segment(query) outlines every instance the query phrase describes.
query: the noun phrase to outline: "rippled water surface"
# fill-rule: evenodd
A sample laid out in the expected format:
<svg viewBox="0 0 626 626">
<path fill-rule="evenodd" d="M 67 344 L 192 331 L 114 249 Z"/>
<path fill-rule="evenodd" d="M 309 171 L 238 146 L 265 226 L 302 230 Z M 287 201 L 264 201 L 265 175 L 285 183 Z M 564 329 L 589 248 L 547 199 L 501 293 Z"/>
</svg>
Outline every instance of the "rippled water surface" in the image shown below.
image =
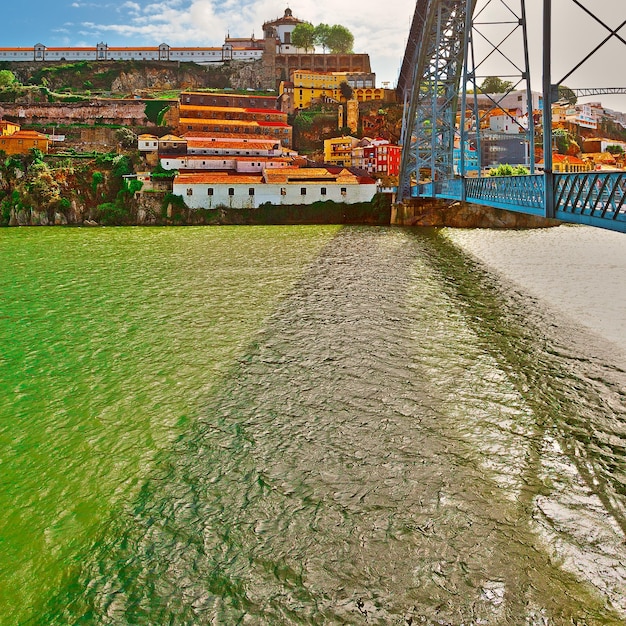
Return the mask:
<svg viewBox="0 0 626 626">
<path fill-rule="evenodd" d="M 0 232 L 3 273 L 0 280 L 0 624 L 626 624 L 626 432 L 625 371 L 620 356 L 585 340 L 586 330 L 569 321 L 556 322 L 540 303 L 456 245 L 446 231 L 350 227 L 239 227 L 168 229 L 13 229 Z"/>
</svg>

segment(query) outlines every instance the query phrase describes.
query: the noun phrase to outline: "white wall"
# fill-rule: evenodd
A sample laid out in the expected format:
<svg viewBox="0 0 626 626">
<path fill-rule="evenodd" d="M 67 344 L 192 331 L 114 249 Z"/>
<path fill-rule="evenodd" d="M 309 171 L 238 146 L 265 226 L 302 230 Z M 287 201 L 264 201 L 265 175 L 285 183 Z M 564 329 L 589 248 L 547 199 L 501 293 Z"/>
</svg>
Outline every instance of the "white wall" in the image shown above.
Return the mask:
<svg viewBox="0 0 626 626">
<path fill-rule="evenodd" d="M 235 208 L 255 208 L 264 203 L 269 202 L 276 205 L 286 204 L 291 205 L 300 205 L 311 204 L 317 201 L 332 200 L 336 202 L 354 203 L 370 201 L 376 192 L 376 183 L 344 185 L 332 183 L 326 184 L 295 184 L 291 183 L 283 185 L 256 183 L 246 184 L 236 183 L 229 185 L 192 184 L 188 185 L 174 182 L 173 193 L 181 196 L 188 206 L 195 209 L 223 206 Z M 213 195 L 208 195 L 208 188 L 213 188 Z M 301 195 L 301 188 L 306 188 L 306 195 Z M 229 195 L 229 188 L 234 189 L 234 195 Z M 326 188 L 326 196 L 321 193 L 321 188 Z M 250 188 L 254 188 L 254 196 L 249 193 Z M 341 192 L 341 188 L 345 188 L 345 196 Z M 188 195 L 188 189 L 192 189 L 192 194 Z"/>
<path fill-rule="evenodd" d="M 274 169 L 282 167 L 288 167 L 290 163 L 283 161 L 269 161 L 262 158 L 258 160 L 240 160 L 233 157 L 223 157 L 219 159 L 204 158 L 200 157 L 190 158 L 182 156 L 183 157 L 163 157 L 160 159 L 163 169 L 168 170 L 199 170 L 208 171 L 212 170 L 221 171 L 234 171 L 242 173 L 261 173 L 265 169 Z"/>
<path fill-rule="evenodd" d="M 192 48 L 170 48 L 169 57 L 170 61 L 192 61 L 200 63 L 207 62 L 222 62 L 222 49 L 208 50 L 199 50 Z M 46 60 L 97 60 L 97 49 L 86 50 L 69 47 L 65 49 L 52 51 L 47 49 L 44 54 Z M 159 50 L 134 49 L 129 48 L 122 51 L 107 49 L 106 54 L 107 60 L 159 60 Z M 26 48 L 19 51 L 12 51 L 0 50 L 0 61 L 32 61 L 35 57 L 34 48 Z M 262 58 L 263 50 L 250 49 L 240 50 L 234 49 L 231 57 L 236 60 L 250 61 Z"/>
</svg>

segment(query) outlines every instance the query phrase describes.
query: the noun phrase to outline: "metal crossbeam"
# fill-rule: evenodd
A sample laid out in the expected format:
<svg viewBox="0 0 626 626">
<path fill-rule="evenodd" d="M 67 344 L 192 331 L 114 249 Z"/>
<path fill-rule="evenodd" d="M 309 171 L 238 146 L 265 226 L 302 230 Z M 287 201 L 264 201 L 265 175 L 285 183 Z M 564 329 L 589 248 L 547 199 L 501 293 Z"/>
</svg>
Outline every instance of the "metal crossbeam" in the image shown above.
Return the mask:
<svg viewBox="0 0 626 626">
<path fill-rule="evenodd" d="M 578 97 L 591 97 L 599 95 L 621 95 L 626 94 L 626 87 L 609 87 L 587 88 L 574 88 L 572 89 L 559 86 L 558 91 L 558 97 L 567 99 L 571 91 Z"/>
<path fill-rule="evenodd" d="M 529 164 L 534 171 L 534 135 L 528 47 L 526 32 L 525 0 L 480 0 L 483 6 L 477 11 L 478 0 L 418 0 L 398 86 L 398 93 L 405 102 L 402 135 L 403 151 L 397 201 L 424 195 L 454 199 L 626 232 L 626 174 L 600 172 L 565 174 L 553 172 L 552 132 L 544 133 L 544 173 L 537 175 L 490 178 L 482 178 L 479 167 L 478 178 L 467 178 L 463 164 L 466 144 L 470 139 L 480 145 L 481 117 L 485 114 L 477 106 L 478 75 L 487 59 L 498 55 L 510 63 L 514 73 L 504 77 L 518 76 L 514 89 L 523 82 L 526 87 L 528 110 L 528 129 L 519 135 L 528 141 Z M 626 20 L 613 29 L 578 0 L 570 0 L 609 33 L 556 83 L 552 79 L 552 0 L 543 0 L 543 85 L 543 129 L 552 129 L 552 102 L 562 97 L 626 93 L 626 87 L 571 89 L 558 87 L 611 40 L 626 44 L 626 39 L 620 34 Z M 499 3 L 507 9 L 509 18 L 494 22 L 484 18 L 482 25 L 498 24 L 501 28 L 497 37 L 491 38 L 478 28 L 485 9 Z M 522 32 L 523 61 L 519 64 L 503 51 L 518 28 Z M 476 57 L 475 43 L 478 39 L 492 48 L 481 60 Z M 460 176 L 456 175 L 453 159 L 455 144 L 460 146 Z M 466 118 L 467 102 L 470 97 L 474 99 L 474 110 L 470 118 Z M 498 107 L 504 96 L 490 97 L 492 107 Z M 461 108 L 460 125 L 455 124 L 460 100 Z M 511 5 L 518 2 L 519 12 Z"/>
</svg>

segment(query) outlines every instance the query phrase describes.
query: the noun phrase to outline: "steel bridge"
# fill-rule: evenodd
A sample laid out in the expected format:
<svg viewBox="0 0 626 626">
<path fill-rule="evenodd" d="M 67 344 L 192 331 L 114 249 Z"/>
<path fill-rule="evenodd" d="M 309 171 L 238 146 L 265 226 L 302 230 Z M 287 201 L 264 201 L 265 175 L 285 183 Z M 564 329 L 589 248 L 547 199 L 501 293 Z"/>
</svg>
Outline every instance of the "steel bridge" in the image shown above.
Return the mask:
<svg viewBox="0 0 626 626">
<path fill-rule="evenodd" d="M 573 173 L 554 173 L 552 118 L 552 105 L 577 96 L 626 93 L 623 87 L 571 89 L 563 86 L 582 66 L 588 65 L 609 42 L 626 45 L 626 39 L 619 33 L 626 25 L 626 15 L 622 15 L 617 26 L 610 25 L 580 0 L 569 0 L 579 13 L 579 18 L 592 21 L 591 33 L 601 32 L 599 42 L 558 80 L 552 78 L 553 48 L 552 0 L 544 0 L 539 18 L 541 34 L 542 84 L 540 91 L 532 92 L 528 31 L 528 19 L 525 0 L 417 0 L 397 87 L 398 96 L 405 106 L 401 141 L 403 150 L 397 197 L 400 202 L 419 197 L 457 200 L 576 223 L 626 232 L 626 172 L 584 171 Z M 518 126 L 516 135 L 508 137 L 524 146 L 527 175 L 488 176 L 481 164 L 481 146 L 489 141 L 486 119 L 494 111 L 510 117 L 510 124 Z M 511 116 L 503 103 L 512 91 L 525 101 L 526 111 L 519 119 Z M 489 76 L 506 79 L 506 93 L 492 94 L 480 89 L 481 81 Z M 535 163 L 535 145 L 542 145 L 543 162 Z M 626 59 L 620 44 L 620 56 L 615 61 Z"/>
</svg>

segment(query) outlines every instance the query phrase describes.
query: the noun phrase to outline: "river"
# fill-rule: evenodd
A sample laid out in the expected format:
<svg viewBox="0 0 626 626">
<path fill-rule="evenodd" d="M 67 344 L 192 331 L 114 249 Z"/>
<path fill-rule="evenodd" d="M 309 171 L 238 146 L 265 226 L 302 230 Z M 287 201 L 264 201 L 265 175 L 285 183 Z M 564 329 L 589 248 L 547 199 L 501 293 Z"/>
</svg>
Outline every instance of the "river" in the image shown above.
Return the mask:
<svg viewBox="0 0 626 626">
<path fill-rule="evenodd" d="M 361 227 L 286 227 L 2 229 L 0 241 L 0 624 L 442 624 L 585 625 L 626 623 L 626 467 L 625 248 L 619 235 L 582 227 L 513 232 Z"/>
</svg>

